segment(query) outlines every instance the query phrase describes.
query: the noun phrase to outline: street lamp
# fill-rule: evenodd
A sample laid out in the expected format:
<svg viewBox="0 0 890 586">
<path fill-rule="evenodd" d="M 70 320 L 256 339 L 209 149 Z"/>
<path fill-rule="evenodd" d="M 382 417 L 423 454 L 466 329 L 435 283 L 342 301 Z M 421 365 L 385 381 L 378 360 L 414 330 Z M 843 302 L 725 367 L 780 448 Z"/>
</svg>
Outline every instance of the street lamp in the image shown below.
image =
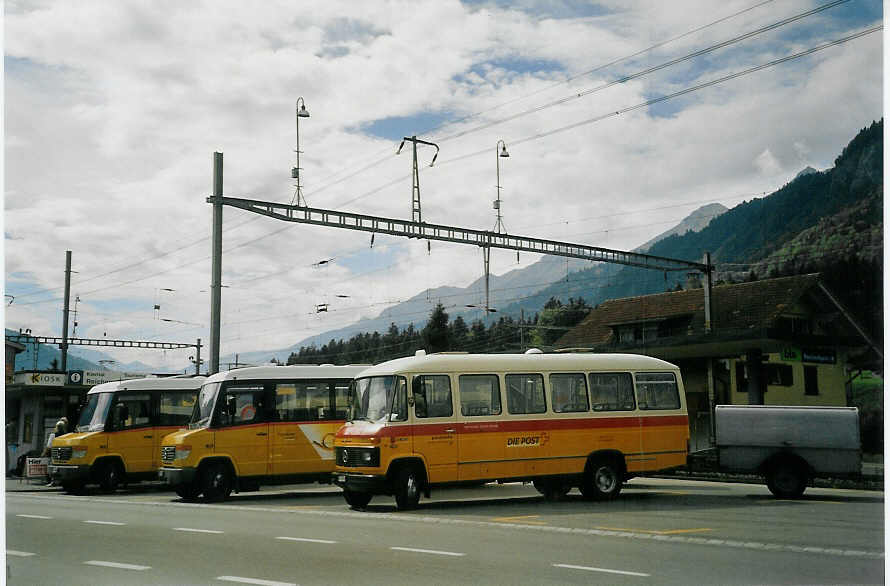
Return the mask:
<svg viewBox="0 0 890 586">
<path fill-rule="evenodd" d="M 296 146 L 295 150 L 296 156 L 296 166 L 292 168 L 292 178 L 296 180 L 296 189 L 290 205 L 294 205 L 294 198 L 296 201 L 296 205 L 307 205 L 302 195 L 300 179 L 300 159 L 299 130 L 299 122 L 300 118 L 308 118 L 309 114 L 304 101 L 303 97 L 298 97 L 296 104 Z"/>
<path fill-rule="evenodd" d="M 506 234 L 506 230 L 502 222 L 500 193 L 501 189 L 499 177 L 499 158 L 506 158 L 510 156 L 506 148 L 505 142 L 503 140 L 499 140 L 496 144 L 496 169 L 497 175 L 496 190 L 497 198 L 493 203 L 493 207 L 497 212 L 497 220 L 494 229 L 495 232 L 500 233 L 502 229 Z M 497 150 L 500 145 L 501 149 Z"/>
</svg>

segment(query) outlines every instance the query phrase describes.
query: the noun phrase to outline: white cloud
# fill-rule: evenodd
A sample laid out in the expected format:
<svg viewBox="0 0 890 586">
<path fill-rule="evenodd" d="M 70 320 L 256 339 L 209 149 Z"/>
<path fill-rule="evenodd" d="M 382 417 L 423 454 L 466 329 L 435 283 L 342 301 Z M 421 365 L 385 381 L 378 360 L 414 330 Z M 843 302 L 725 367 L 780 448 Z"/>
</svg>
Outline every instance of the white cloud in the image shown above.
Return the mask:
<svg viewBox="0 0 890 586">
<path fill-rule="evenodd" d="M 513 9 L 445 2 L 288 3 L 142 3 L 97 1 L 6 4 L 6 176 L 5 213 L 7 290 L 18 294 L 5 323 L 57 336 L 61 327 L 60 302 L 24 304 L 60 295 L 65 249 L 74 251 L 73 293 L 82 295 L 80 331 L 136 339 L 207 340 L 209 325 L 211 155 L 216 149 L 225 153 L 225 195 L 288 202 L 293 194 L 294 102 L 302 95 L 312 115 L 300 125 L 304 192 L 311 204 L 378 215 L 408 218 L 411 204 L 411 154 L 394 155 L 396 144 L 356 130 L 378 120 L 440 112 L 480 115 L 421 137 L 434 140 L 574 94 L 616 78 L 613 69 L 554 86 L 564 75 L 584 72 L 747 7 L 749 2 L 605 3 L 607 12 L 576 14 L 571 3 L 524 3 Z M 795 49 L 776 34 L 745 44 L 745 51 L 716 53 L 676 70 L 668 70 L 445 141 L 437 165 L 421 171 L 422 208 L 426 221 L 488 229 L 494 225 L 495 143 L 505 139 L 512 156 L 500 162 L 504 220 L 511 232 L 622 249 L 634 248 L 710 200 L 730 205 L 781 185 L 805 164 L 826 168 L 856 131 L 881 115 L 881 37 L 875 35 L 685 97 L 671 114 L 654 118 L 645 108 L 541 138 L 542 134 L 642 102 L 650 98 L 787 54 Z M 222 354 L 281 347 L 305 337 L 380 311 L 389 303 L 440 285 L 466 285 L 483 274 L 479 249 L 435 243 L 377 239 L 387 258 L 365 271 L 358 260 L 369 247 L 369 234 L 286 224 L 225 208 Z M 621 67 L 628 74 L 811 7 L 808 1 L 771 4 L 672 43 Z M 118 358 L 184 367 L 184 354 L 127 351 Z M 513 253 L 492 254 L 492 270 L 500 274 L 517 267 Z M 164 304 L 160 322 L 152 310 L 158 289 L 177 289 Z M 51 295 L 23 295 L 32 287 L 54 289 Z M 327 269 L 312 269 L 315 261 L 337 257 Z M 315 314 L 316 304 L 330 302 L 327 314 Z M 10 276 L 30 274 L 29 287 Z M 535 260 L 521 255 L 521 267 Z"/>
</svg>

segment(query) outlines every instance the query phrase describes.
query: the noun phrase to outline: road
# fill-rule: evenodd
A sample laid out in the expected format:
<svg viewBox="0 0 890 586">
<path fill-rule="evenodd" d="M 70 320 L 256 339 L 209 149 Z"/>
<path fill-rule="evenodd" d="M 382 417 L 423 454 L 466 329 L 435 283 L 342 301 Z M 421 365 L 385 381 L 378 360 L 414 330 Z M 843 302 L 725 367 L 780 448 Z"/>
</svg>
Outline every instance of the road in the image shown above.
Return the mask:
<svg viewBox="0 0 890 586">
<path fill-rule="evenodd" d="M 6 491 L 6 548 L 8 584 L 263 584 L 569 584 L 884 584 L 883 492 L 809 488 L 803 500 L 774 500 L 764 486 L 643 478 L 631 480 L 615 502 L 590 503 L 573 493 L 561 502 L 546 502 L 528 485 L 514 484 L 438 490 L 415 511 L 398 513 L 389 497 L 376 497 L 366 511 L 349 511 L 336 488 L 309 485 L 272 488 L 241 494 L 222 504 L 185 503 L 154 486 L 132 487 L 113 495 Z"/>
</svg>

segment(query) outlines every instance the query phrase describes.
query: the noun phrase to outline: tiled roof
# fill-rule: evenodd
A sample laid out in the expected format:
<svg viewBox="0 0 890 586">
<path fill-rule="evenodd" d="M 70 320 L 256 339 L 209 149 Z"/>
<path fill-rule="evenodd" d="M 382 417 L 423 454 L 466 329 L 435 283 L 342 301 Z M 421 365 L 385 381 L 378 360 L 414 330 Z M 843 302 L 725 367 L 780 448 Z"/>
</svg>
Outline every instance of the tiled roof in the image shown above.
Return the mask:
<svg viewBox="0 0 890 586">
<path fill-rule="evenodd" d="M 690 315 L 689 333 L 700 333 L 704 331 L 704 299 L 703 288 L 636 297 L 610 300 L 602 303 L 588 314 L 581 323 L 558 340 L 555 345 L 560 348 L 601 346 L 610 342 L 613 334 L 612 325 L 658 321 Z M 809 274 L 745 283 L 715 286 L 712 290 L 712 318 L 716 330 L 737 332 L 772 327 L 781 314 L 797 304 L 805 293 L 817 285 L 819 274 Z"/>
</svg>

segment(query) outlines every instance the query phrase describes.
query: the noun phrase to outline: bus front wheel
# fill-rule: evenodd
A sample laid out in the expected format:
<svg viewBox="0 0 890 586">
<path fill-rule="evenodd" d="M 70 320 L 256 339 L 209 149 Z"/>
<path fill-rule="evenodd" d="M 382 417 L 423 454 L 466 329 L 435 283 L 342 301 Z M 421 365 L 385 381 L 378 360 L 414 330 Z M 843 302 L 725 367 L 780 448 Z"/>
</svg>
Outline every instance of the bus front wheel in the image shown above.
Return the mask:
<svg viewBox="0 0 890 586">
<path fill-rule="evenodd" d="M 205 500 L 209 502 L 218 502 L 226 499 L 232 491 L 233 485 L 232 475 L 227 465 L 221 462 L 214 462 L 205 467 L 201 476 L 201 487 Z"/>
<path fill-rule="evenodd" d="M 174 489 L 177 495 L 185 501 L 193 501 L 197 499 L 201 492 L 200 486 L 196 483 L 185 484 L 177 485 Z"/>
<path fill-rule="evenodd" d="M 397 508 L 400 510 L 410 510 L 416 508 L 419 502 L 421 490 L 420 483 L 420 477 L 416 467 L 408 465 L 401 468 L 398 472 L 396 478 L 396 484 L 394 492 Z"/>
<path fill-rule="evenodd" d="M 364 509 L 372 499 L 372 495 L 368 493 L 355 492 L 350 490 L 344 490 L 343 492 L 344 498 L 348 505 L 353 509 Z"/>
<path fill-rule="evenodd" d="M 98 470 L 98 483 L 102 491 L 106 493 L 111 493 L 115 492 L 123 479 L 123 471 L 119 463 L 112 461 L 105 461 Z"/>
<path fill-rule="evenodd" d="M 580 488 L 583 495 L 587 498 L 593 500 L 609 500 L 615 498 L 619 493 L 622 487 L 622 472 L 613 460 L 607 459 L 599 459 L 593 461 L 586 471 Z"/>
</svg>

